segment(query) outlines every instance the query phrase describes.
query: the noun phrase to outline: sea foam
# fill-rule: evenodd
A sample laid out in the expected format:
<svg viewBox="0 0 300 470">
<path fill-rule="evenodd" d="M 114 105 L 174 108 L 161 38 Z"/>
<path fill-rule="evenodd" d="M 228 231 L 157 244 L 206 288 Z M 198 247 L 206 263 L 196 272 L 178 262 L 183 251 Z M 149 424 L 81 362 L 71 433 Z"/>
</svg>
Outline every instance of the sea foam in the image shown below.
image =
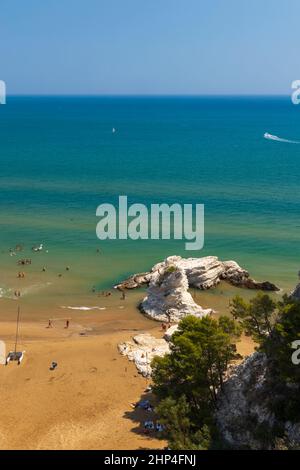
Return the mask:
<svg viewBox="0 0 300 470">
<path fill-rule="evenodd" d="M 96 306 L 92 307 L 82 306 L 62 306 L 60 307 L 64 309 L 79 310 L 83 311 L 98 310 L 104 310 L 107 308 L 105 307 L 100 307 Z"/>
<path fill-rule="evenodd" d="M 299 141 L 295 141 L 282 138 L 278 137 L 278 136 L 267 133 L 265 133 L 264 136 L 264 138 L 268 140 L 272 140 L 274 141 L 287 143 L 298 144 L 300 143 Z"/>
</svg>

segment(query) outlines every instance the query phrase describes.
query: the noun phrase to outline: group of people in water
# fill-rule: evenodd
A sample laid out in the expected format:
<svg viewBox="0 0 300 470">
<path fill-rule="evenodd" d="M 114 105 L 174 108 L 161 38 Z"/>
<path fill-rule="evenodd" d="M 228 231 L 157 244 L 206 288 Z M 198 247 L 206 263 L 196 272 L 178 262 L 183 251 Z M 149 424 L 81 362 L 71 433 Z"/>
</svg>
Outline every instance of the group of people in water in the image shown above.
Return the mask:
<svg viewBox="0 0 300 470">
<path fill-rule="evenodd" d="M 92 292 L 97 294 L 98 297 L 102 297 L 101 296 L 105 297 L 109 297 L 113 294 L 112 293 L 111 291 L 99 291 L 97 292 L 96 286 L 93 286 L 92 288 Z M 126 299 L 126 295 L 124 290 L 123 289 L 121 296 L 121 300 L 125 300 Z"/>
<path fill-rule="evenodd" d="M 92 292 L 95 293 L 97 293 L 98 297 L 102 296 L 107 297 L 111 296 L 113 294 L 109 291 L 99 291 L 98 293 L 95 286 L 92 287 Z"/>
<path fill-rule="evenodd" d="M 20 265 L 30 265 L 32 264 L 32 260 L 30 259 L 20 259 L 17 264 Z"/>
<path fill-rule="evenodd" d="M 17 278 L 20 279 L 24 279 L 25 277 L 25 272 L 23 272 L 19 271 L 17 275 Z M 16 298 L 20 298 L 21 296 L 21 291 L 19 290 L 15 290 L 14 295 Z"/>
</svg>

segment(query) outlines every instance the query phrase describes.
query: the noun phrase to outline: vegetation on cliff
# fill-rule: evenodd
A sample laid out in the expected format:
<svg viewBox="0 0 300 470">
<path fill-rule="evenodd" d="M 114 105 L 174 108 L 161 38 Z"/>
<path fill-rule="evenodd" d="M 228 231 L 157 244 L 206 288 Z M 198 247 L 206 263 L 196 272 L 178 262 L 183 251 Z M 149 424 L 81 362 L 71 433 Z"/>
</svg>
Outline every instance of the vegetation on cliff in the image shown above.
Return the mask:
<svg viewBox="0 0 300 470">
<path fill-rule="evenodd" d="M 155 358 L 152 364 L 153 370 L 154 391 L 159 399 L 157 412 L 165 427 L 170 449 L 208 449 L 215 440 L 216 432 L 214 425 L 213 415 L 217 402 L 217 391 L 223 387 L 225 374 L 229 364 L 239 358 L 234 341 L 241 335 L 241 328 L 237 323 L 228 317 L 220 317 L 218 321 L 207 316 L 201 319 L 189 315 L 180 322 L 178 331 L 173 335 L 171 345 L 171 353 L 161 358 Z"/>
<path fill-rule="evenodd" d="M 207 449 L 222 445 L 214 417 L 218 404 L 218 398 L 223 392 L 227 369 L 238 357 L 235 343 L 243 331 L 254 338 L 257 344 L 257 349 L 264 358 L 265 377 L 263 394 L 266 398 L 264 405 L 267 409 L 266 416 L 272 417 L 272 421 L 264 423 L 264 447 L 275 449 L 279 442 L 284 442 L 283 448 L 290 448 L 289 440 L 286 436 L 287 422 L 289 427 L 300 422 L 300 366 L 292 361 L 293 343 L 300 338 L 300 302 L 285 296 L 278 303 L 267 295 L 260 293 L 248 302 L 237 296 L 231 301 L 231 311 L 233 318 L 221 317 L 217 320 L 210 317 L 199 319 L 192 316 L 186 317 L 180 322 L 178 331 L 172 336 L 171 353 L 162 358 L 154 359 L 153 370 L 154 391 L 159 401 L 157 412 L 165 427 L 165 435 L 171 449 Z M 244 398 L 247 402 L 247 391 Z M 296 442 L 298 438 L 294 431 Z"/>
</svg>

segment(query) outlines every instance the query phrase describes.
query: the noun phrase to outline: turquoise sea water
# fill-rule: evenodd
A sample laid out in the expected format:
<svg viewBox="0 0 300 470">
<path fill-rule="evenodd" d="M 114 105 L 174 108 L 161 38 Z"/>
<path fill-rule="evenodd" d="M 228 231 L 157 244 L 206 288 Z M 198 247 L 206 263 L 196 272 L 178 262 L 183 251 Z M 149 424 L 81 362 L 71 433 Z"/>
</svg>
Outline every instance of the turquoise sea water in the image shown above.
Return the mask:
<svg viewBox="0 0 300 470">
<path fill-rule="evenodd" d="M 198 256 L 213 254 L 225 259 L 234 259 L 249 270 L 255 278 L 272 280 L 287 289 L 295 283 L 299 268 L 300 214 L 300 145 L 263 139 L 264 132 L 300 142 L 300 107 L 293 106 L 289 98 L 258 97 L 244 98 L 220 97 L 211 98 L 191 97 L 10 97 L 5 106 L 0 106 L 0 224 L 0 288 L 14 287 L 17 258 L 9 256 L 8 250 L 20 242 L 25 246 L 24 257 L 32 257 L 30 247 L 43 242 L 47 251 L 33 256 L 31 293 L 40 282 L 41 267 L 47 265 L 47 282 L 52 283 L 52 295 L 66 290 L 72 296 L 89 291 L 92 285 L 106 289 L 128 274 L 149 269 L 154 263 L 169 255 Z M 201 252 L 185 252 L 183 241 L 114 241 L 100 242 L 96 237 L 96 207 L 103 202 L 117 203 L 119 194 L 127 195 L 130 203 L 205 203 L 205 246 Z M 57 288 L 53 286 L 53 280 L 68 264 L 71 268 L 68 279 L 63 278 Z"/>
</svg>

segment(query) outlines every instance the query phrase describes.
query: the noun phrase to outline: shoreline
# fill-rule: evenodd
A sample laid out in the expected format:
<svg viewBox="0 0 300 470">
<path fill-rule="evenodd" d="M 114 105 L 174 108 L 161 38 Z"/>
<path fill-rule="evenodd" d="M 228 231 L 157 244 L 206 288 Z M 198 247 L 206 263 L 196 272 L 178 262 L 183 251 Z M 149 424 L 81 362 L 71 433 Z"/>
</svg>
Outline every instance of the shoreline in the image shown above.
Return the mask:
<svg viewBox="0 0 300 470">
<path fill-rule="evenodd" d="M 21 327 L 20 349 L 27 351 L 20 367 L 15 363 L 0 367 L 0 391 L 3 405 L 0 410 L 0 449 L 114 449 L 160 448 L 165 445 L 163 441 L 143 435 L 137 424 L 140 412 L 133 413 L 130 403 L 138 401 L 144 392 L 147 383 L 137 372 L 134 365 L 129 363 L 121 357 L 117 350 L 117 343 L 128 338 L 129 331 L 80 337 L 74 325 L 69 331 L 48 330 L 39 324 L 29 323 Z M 3 339 L 11 338 L 15 331 L 15 322 L 0 322 Z M 58 364 L 56 371 L 50 371 L 49 366 L 54 359 Z"/>
<path fill-rule="evenodd" d="M 149 320 L 136 310 L 132 314 L 139 326 L 135 329 L 129 319 L 129 325 L 123 324 L 119 331 L 111 331 L 111 325 L 105 325 L 106 319 L 98 315 L 98 325 L 85 317 L 81 323 L 77 323 L 73 320 L 69 329 L 65 330 L 61 321 L 53 328 L 47 329 L 44 321 L 26 321 L 20 324 L 20 350 L 26 351 L 24 359 L 20 367 L 15 363 L 0 367 L 0 391 L 3 406 L 0 410 L 0 449 L 104 449 L 129 450 L 142 448 L 157 449 L 165 447 L 166 443 L 153 436 L 144 435 L 141 423 L 148 418 L 143 410 L 133 410 L 131 404 L 139 401 L 144 394 L 149 381 L 138 374 L 134 364 L 118 353 L 117 345 L 139 333 L 148 333 L 161 338 L 160 323 Z M 1 339 L 7 342 L 7 349 L 12 348 L 15 332 L 15 321 L 0 321 Z M 238 344 L 238 350 L 243 355 L 249 355 L 253 350 L 253 344 L 250 339 L 244 338 Z M 55 371 L 48 370 L 52 361 L 56 361 L 59 365 Z M 86 335 L 80 335 L 84 330 Z"/>
<path fill-rule="evenodd" d="M 131 340 L 134 335 L 148 333 L 157 338 L 162 338 L 161 322 L 141 313 L 137 306 L 145 294 L 145 288 L 127 291 L 125 297 L 115 288 L 108 296 L 97 292 L 78 293 L 64 292 L 64 282 L 49 287 L 46 293 L 39 292 L 16 299 L 0 298 L 0 339 L 7 343 L 7 352 L 14 348 L 17 306 L 21 306 L 21 318 L 18 350 L 25 351 L 24 359 L 20 367 L 15 363 L 0 367 L 0 392 L 4 406 L 0 410 L 0 449 L 104 449 L 129 450 L 142 448 L 157 449 L 165 447 L 167 443 L 154 434 L 146 436 L 142 423 L 150 417 L 143 409 L 133 409 L 132 404 L 141 400 L 150 381 L 138 373 L 135 364 L 119 353 L 118 345 Z M 238 292 L 245 297 L 255 295 L 255 291 L 233 286 L 223 281 L 212 290 L 189 289 L 192 299 L 206 308 L 214 307 L 213 316 L 217 317 L 222 314 L 229 314 L 228 303 L 230 298 Z M 244 336 L 237 344 L 238 351 L 243 357 L 252 354 L 255 345 L 251 339 Z M 56 370 L 49 370 L 52 362 L 58 363 Z M 71 322 L 66 329 L 66 319 Z"/>
</svg>

